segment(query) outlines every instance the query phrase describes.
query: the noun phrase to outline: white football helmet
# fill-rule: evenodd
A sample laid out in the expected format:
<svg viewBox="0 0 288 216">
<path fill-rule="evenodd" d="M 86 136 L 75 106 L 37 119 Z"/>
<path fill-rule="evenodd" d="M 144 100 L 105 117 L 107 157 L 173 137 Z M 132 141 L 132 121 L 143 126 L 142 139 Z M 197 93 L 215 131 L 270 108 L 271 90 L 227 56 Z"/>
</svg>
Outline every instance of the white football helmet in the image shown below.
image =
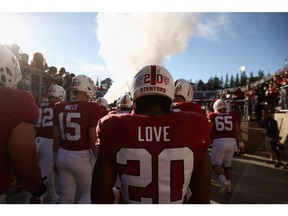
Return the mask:
<svg viewBox="0 0 288 216">
<path fill-rule="evenodd" d="M 119 108 L 126 108 L 130 109 L 132 106 L 132 102 L 129 94 L 127 94 L 123 95 L 120 99 L 119 104 Z"/>
<path fill-rule="evenodd" d="M 148 65 L 144 67 L 134 76 L 134 78 L 132 84 L 132 97 L 133 101 L 143 96 L 152 95 L 157 95 L 166 97 L 173 101 L 174 97 L 175 90 L 174 89 L 174 82 L 172 77 L 170 73 L 167 69 L 162 66 L 158 65 Z"/>
<path fill-rule="evenodd" d="M 65 101 L 66 99 L 66 92 L 62 86 L 56 84 L 52 84 L 49 88 L 47 94 L 48 97 L 51 96 L 55 97 L 59 99 L 61 100 L 59 101 Z"/>
<path fill-rule="evenodd" d="M 185 100 L 185 102 L 191 102 L 193 98 L 194 92 L 192 85 L 187 81 L 183 79 L 179 79 L 175 81 L 175 96 L 182 96 Z"/>
<path fill-rule="evenodd" d="M 87 96 L 91 99 L 94 97 L 96 97 L 96 86 L 93 81 L 92 79 L 85 75 L 79 75 L 73 78 L 71 91 L 80 91 L 85 92 Z"/>
<path fill-rule="evenodd" d="M 15 55 L 4 45 L 0 45 L 0 83 L 2 83 L 4 87 L 8 87 L 17 88 L 17 85 L 19 81 L 20 81 L 22 77 L 22 73 L 20 69 L 19 63 Z"/>
<path fill-rule="evenodd" d="M 103 107 L 108 108 L 108 101 L 103 97 L 99 97 L 96 99 L 96 103 L 98 103 L 100 107 Z"/>
<path fill-rule="evenodd" d="M 227 109 L 227 105 L 225 101 L 221 99 L 217 99 L 214 103 L 213 106 L 214 112 L 216 112 L 223 109 L 226 110 Z"/>
</svg>

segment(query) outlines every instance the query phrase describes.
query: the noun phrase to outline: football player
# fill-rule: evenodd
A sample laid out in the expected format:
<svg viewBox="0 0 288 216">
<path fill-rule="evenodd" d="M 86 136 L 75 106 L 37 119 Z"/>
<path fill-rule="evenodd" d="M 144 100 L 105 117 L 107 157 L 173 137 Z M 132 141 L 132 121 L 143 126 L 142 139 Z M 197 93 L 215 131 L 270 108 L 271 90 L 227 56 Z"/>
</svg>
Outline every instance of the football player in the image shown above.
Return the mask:
<svg viewBox="0 0 288 216">
<path fill-rule="evenodd" d="M 133 80 L 132 95 L 134 112 L 123 115 L 115 114 L 107 115 L 99 121 L 97 128 L 99 147 L 99 154 L 94 169 L 91 190 L 92 203 L 134 203 L 138 204 L 191 203 L 210 203 L 211 179 L 211 165 L 208 153 L 208 148 L 211 142 L 210 137 L 210 126 L 208 120 L 205 116 L 195 112 L 172 112 L 172 105 L 174 97 L 174 85 L 172 77 L 167 69 L 159 65 L 147 65 L 136 74 Z M 114 186 L 118 173 L 122 184 L 123 196 Z M 192 196 L 187 199 L 186 195 L 188 188 L 192 191 Z"/>
<path fill-rule="evenodd" d="M 6 203 L 7 192 L 9 191 L 12 178 L 11 173 L 13 173 L 16 178 L 18 184 L 22 186 L 23 189 L 31 193 L 33 197 L 32 201 L 41 200 L 42 196 L 46 191 L 46 187 L 41 178 L 41 173 L 37 158 L 37 152 L 35 142 L 35 136 L 34 125 L 37 121 L 39 113 L 37 106 L 33 97 L 28 91 L 17 90 L 16 87 L 22 76 L 18 61 L 14 54 L 4 45 L 0 45 L 0 120 L 0 175 L 0 203 Z"/>
<path fill-rule="evenodd" d="M 240 151 L 243 151 L 244 145 L 241 135 L 240 128 L 236 114 L 232 112 L 226 112 L 227 106 L 226 102 L 222 99 L 217 99 L 213 106 L 214 112 L 209 113 L 207 116 L 211 124 L 212 132 L 212 137 L 213 141 L 211 153 L 211 161 L 213 169 L 219 179 L 220 183 L 221 183 L 220 194 L 231 193 L 231 182 L 233 174 L 232 169 L 232 161 L 235 149 L 237 148 L 237 140 L 239 144 Z"/>
<path fill-rule="evenodd" d="M 60 101 L 66 101 L 66 93 L 62 86 L 55 84 L 51 84 L 48 90 L 47 94 L 48 100 L 47 102 L 43 101 L 38 105 L 39 114 L 38 121 L 35 125 L 36 133 L 36 140 L 38 159 L 42 174 L 48 177 L 46 182 L 47 188 L 47 192 L 44 201 L 49 203 L 54 204 L 58 201 L 58 196 L 55 190 L 54 178 L 53 165 L 53 127 L 53 110 L 54 104 Z"/>
<path fill-rule="evenodd" d="M 175 96 L 173 106 L 173 111 L 177 112 L 178 111 L 194 111 L 199 113 L 203 113 L 203 112 L 200 105 L 198 103 L 192 102 L 194 91 L 192 85 L 187 81 L 183 79 L 179 79 L 175 81 Z"/>
<path fill-rule="evenodd" d="M 102 111 L 102 117 L 108 114 L 109 113 L 108 106 L 108 101 L 103 97 L 99 97 L 96 99 L 96 103 L 99 104 L 100 107 Z"/>
<path fill-rule="evenodd" d="M 132 101 L 129 94 L 124 94 L 121 98 L 120 96 L 119 103 L 117 100 L 117 110 L 110 111 L 109 113 L 112 114 L 120 114 L 131 113 L 132 111 Z"/>
<path fill-rule="evenodd" d="M 54 104 L 54 123 L 53 129 L 54 141 L 54 152 L 55 170 L 58 171 L 59 195 L 59 199 L 58 203 L 63 204 L 73 204 L 77 185 L 78 183 L 83 193 L 78 203 L 83 204 L 91 203 L 90 194 L 92 175 L 92 170 L 97 156 L 98 150 L 95 144 L 97 138 L 96 133 L 96 128 L 98 120 L 101 118 L 101 109 L 97 103 L 91 102 L 96 93 L 96 87 L 92 79 L 84 75 L 79 75 L 73 78 L 71 92 L 74 94 L 73 101 L 69 102 L 62 102 Z"/>
</svg>

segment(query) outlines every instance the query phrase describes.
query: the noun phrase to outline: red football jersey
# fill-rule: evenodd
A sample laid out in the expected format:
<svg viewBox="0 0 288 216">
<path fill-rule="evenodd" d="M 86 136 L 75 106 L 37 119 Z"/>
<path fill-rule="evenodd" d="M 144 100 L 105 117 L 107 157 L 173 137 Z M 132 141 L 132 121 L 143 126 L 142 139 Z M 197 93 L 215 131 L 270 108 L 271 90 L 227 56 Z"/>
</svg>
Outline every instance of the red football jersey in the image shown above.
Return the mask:
<svg viewBox="0 0 288 216">
<path fill-rule="evenodd" d="M 210 127 L 207 117 L 194 112 L 172 112 L 169 114 L 155 117 L 132 114 L 124 114 L 108 115 L 100 120 L 97 127 L 98 139 L 100 146 L 99 150 L 114 166 L 120 176 L 124 192 L 126 203 L 183 203 L 183 199 L 190 181 L 193 169 L 198 166 L 199 162 L 204 156 L 211 142 L 210 137 Z"/>
<path fill-rule="evenodd" d="M 101 108 L 102 116 L 103 117 L 109 113 L 109 109 L 108 111 L 107 108 L 103 107 L 99 107 Z"/>
<path fill-rule="evenodd" d="M 54 107 L 54 116 L 53 120 L 55 126 L 59 126 L 61 133 L 61 140 L 60 147 L 68 150 L 77 151 L 90 149 L 89 136 L 89 128 L 97 126 L 98 120 L 102 117 L 102 112 L 98 104 L 96 103 L 80 101 L 75 101 L 73 102 L 64 102 L 56 103 Z"/>
<path fill-rule="evenodd" d="M 43 137 L 52 139 L 53 137 L 53 109 L 55 102 L 43 102 L 38 105 L 39 115 L 37 123 L 35 125 L 36 133 L 36 137 Z"/>
<path fill-rule="evenodd" d="M 28 92 L 9 88 L 1 87 L 0 90 L 0 131 L 1 129 L 0 136 L 0 194 L 7 193 L 10 188 L 11 178 L 10 164 L 8 156 L 7 151 L 6 152 L 9 136 L 13 130 L 19 123 L 23 122 L 27 122 L 35 124 L 38 118 L 38 108 L 32 95 Z"/>
<path fill-rule="evenodd" d="M 236 138 L 235 128 L 235 124 L 238 119 L 236 114 L 232 112 L 230 113 L 214 112 L 207 114 L 207 118 L 213 123 L 213 139 L 226 138 Z"/>
<path fill-rule="evenodd" d="M 177 102 L 173 103 L 173 111 L 192 111 L 197 112 L 203 114 L 203 112 L 200 105 L 198 103 L 190 102 Z"/>
</svg>

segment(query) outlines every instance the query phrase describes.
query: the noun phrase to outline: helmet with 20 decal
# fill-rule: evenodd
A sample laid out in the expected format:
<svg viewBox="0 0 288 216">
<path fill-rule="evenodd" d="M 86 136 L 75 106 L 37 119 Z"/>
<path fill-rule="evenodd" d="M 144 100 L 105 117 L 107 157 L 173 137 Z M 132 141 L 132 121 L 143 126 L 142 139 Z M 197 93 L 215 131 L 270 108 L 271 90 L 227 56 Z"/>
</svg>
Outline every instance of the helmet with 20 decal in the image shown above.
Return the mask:
<svg viewBox="0 0 288 216">
<path fill-rule="evenodd" d="M 187 81 L 183 79 L 177 79 L 175 82 L 175 96 L 182 96 L 184 98 L 185 102 L 191 102 L 193 98 L 194 92 L 192 85 Z"/>
<path fill-rule="evenodd" d="M 217 99 L 214 103 L 213 106 L 214 112 L 220 111 L 221 110 L 226 111 L 227 107 L 227 105 L 225 101 L 221 99 Z"/>
<path fill-rule="evenodd" d="M 17 85 L 19 81 L 20 81 L 22 77 L 22 73 L 20 69 L 19 63 L 15 55 L 4 45 L 1 45 L 0 43 L 0 83 L 5 87 L 17 88 Z"/>
<path fill-rule="evenodd" d="M 96 86 L 93 81 L 92 79 L 85 75 L 78 75 L 73 78 L 72 83 L 71 91 L 80 91 L 85 92 L 89 99 L 93 99 L 93 97 L 96 97 Z"/>
<path fill-rule="evenodd" d="M 133 103 L 134 112 L 137 114 L 147 114 L 147 109 L 152 106 L 156 106 L 161 107 L 161 110 L 165 113 L 171 112 L 175 92 L 173 79 L 170 73 L 167 69 L 162 66 L 158 65 L 147 65 L 140 70 L 134 77 L 131 90 Z"/>
<path fill-rule="evenodd" d="M 166 97 L 171 100 L 171 103 L 173 101 L 174 97 L 174 92 L 175 92 L 174 88 L 173 79 L 170 73 L 167 69 L 162 66 L 158 65 L 148 65 L 144 67 L 134 76 L 134 78 L 132 84 L 132 97 L 133 101 L 143 96 L 150 95 L 157 95 L 161 96 Z"/>
<path fill-rule="evenodd" d="M 56 84 L 52 84 L 49 88 L 47 94 L 48 98 L 50 96 L 60 99 L 60 101 L 65 101 L 66 99 L 66 92 L 62 86 Z"/>
<path fill-rule="evenodd" d="M 127 94 L 123 95 L 120 99 L 119 104 L 119 108 L 122 109 L 122 108 L 127 109 L 131 109 L 132 107 L 132 102 L 129 94 Z"/>
<path fill-rule="evenodd" d="M 108 108 L 108 101 L 103 97 L 99 97 L 96 99 L 96 103 L 99 104 L 100 107 L 103 107 Z"/>
</svg>

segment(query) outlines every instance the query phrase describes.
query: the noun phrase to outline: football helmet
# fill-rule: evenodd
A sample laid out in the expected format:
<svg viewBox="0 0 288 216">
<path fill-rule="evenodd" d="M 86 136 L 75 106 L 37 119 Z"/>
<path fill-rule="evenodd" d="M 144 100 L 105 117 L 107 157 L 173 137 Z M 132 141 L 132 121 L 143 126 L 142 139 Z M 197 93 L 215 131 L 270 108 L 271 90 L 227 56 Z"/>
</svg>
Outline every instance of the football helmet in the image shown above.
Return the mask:
<svg viewBox="0 0 288 216">
<path fill-rule="evenodd" d="M 108 108 L 108 101 L 103 97 L 99 97 L 96 99 L 96 103 L 99 104 L 100 107 L 103 107 Z"/>
<path fill-rule="evenodd" d="M 193 98 L 194 92 L 192 85 L 187 81 L 183 79 L 179 79 L 175 81 L 175 96 L 182 96 L 185 100 L 185 102 L 191 102 Z"/>
<path fill-rule="evenodd" d="M 173 79 L 170 73 L 167 69 L 162 66 L 158 65 L 147 65 L 142 68 L 134 77 L 133 81 L 132 82 L 132 97 L 133 101 L 143 96 L 153 95 L 157 95 L 166 97 L 173 101 L 175 92 Z"/>
<path fill-rule="evenodd" d="M 21 72 L 19 63 L 16 56 L 4 45 L 0 45 L 0 83 L 2 83 L 4 87 L 8 87 L 17 88 L 17 85 L 20 80 L 21 80 L 22 76 L 22 72 Z"/>
<path fill-rule="evenodd" d="M 93 81 L 92 79 L 85 75 L 78 75 L 73 78 L 72 84 L 71 91 L 80 91 L 85 92 L 87 96 L 91 99 L 94 97 L 96 97 L 96 86 Z"/>
<path fill-rule="evenodd" d="M 220 110 L 224 110 L 222 109 L 226 110 L 227 109 L 227 105 L 225 101 L 221 99 L 217 99 L 214 103 L 213 106 L 214 112 L 216 112 Z"/>
<path fill-rule="evenodd" d="M 120 99 L 119 104 L 119 108 L 126 108 L 130 109 L 132 106 L 132 102 L 129 94 L 127 94 L 123 95 Z"/>
<path fill-rule="evenodd" d="M 61 100 L 59 101 L 65 101 L 66 99 L 66 92 L 62 86 L 56 84 L 52 84 L 49 88 L 47 94 L 48 97 L 51 96 L 55 97 L 59 99 Z"/>
</svg>

